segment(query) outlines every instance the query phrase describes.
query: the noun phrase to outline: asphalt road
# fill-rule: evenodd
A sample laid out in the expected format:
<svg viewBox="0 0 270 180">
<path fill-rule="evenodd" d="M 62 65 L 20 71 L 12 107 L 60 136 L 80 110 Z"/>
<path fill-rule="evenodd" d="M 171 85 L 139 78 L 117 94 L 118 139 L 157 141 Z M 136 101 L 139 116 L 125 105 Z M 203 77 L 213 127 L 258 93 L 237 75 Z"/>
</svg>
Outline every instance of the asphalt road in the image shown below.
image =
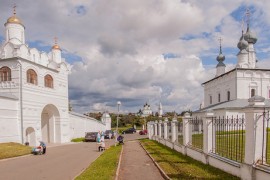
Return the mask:
<svg viewBox="0 0 270 180">
<path fill-rule="evenodd" d="M 101 153 L 97 151 L 97 147 L 95 142 L 91 142 L 87 143 L 79 143 L 48 147 L 46 155 L 32 155 L 26 156 L 10 159 L 0 161 L 0 180 L 62 180 L 66 180 L 73 179 L 78 175 L 94 161 Z M 128 134 L 124 135 L 124 141 L 137 139 L 146 137 L 146 135 L 141 136 L 137 133 L 135 134 Z M 106 140 L 106 146 L 113 145 L 115 140 Z"/>
</svg>

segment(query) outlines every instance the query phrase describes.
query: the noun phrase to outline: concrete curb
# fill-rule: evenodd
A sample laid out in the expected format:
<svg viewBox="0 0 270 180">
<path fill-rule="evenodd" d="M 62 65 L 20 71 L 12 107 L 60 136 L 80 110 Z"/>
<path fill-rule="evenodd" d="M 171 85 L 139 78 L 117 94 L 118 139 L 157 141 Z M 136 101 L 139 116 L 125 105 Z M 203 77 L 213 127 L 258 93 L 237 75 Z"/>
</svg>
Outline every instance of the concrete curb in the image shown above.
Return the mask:
<svg viewBox="0 0 270 180">
<path fill-rule="evenodd" d="M 117 169 L 116 174 L 115 180 L 118 180 L 119 173 L 121 164 L 122 156 L 124 147 L 122 144 L 122 147 L 120 155 Z"/>
<path fill-rule="evenodd" d="M 157 167 L 161 174 L 164 178 L 164 179 L 169 180 L 171 180 L 168 176 L 158 164 L 152 157 L 149 153 L 144 147 L 140 141 L 139 140 L 140 144 L 147 154 L 151 159 L 154 163 L 156 167 Z"/>
<path fill-rule="evenodd" d="M 16 159 L 25 157 L 29 156 L 33 156 L 33 154 L 27 154 L 25 155 L 13 157 L 2 159 L 0 159 L 0 162 L 5 161 L 13 160 Z"/>
</svg>

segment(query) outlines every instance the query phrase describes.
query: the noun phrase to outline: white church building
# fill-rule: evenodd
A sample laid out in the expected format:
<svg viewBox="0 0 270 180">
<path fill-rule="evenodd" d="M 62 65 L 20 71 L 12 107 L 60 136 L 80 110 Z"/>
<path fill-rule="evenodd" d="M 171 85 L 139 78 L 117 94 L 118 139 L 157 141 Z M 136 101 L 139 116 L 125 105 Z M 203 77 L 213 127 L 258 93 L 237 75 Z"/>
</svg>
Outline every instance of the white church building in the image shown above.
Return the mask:
<svg viewBox="0 0 270 180">
<path fill-rule="evenodd" d="M 255 48 L 254 46 L 257 41 L 256 34 L 252 32 L 248 20 L 247 25 L 247 29 L 245 33 L 242 30 L 242 36 L 241 36 L 237 45 L 239 51 L 237 55 L 237 63 L 235 67 L 231 70 L 226 72 L 225 68 L 226 66 L 224 63 L 225 57 L 222 53 L 221 43 L 220 46 L 220 50 L 219 54 L 216 59 L 218 63 L 216 67 L 216 75 L 211 79 L 207 81 L 202 84 L 204 88 L 204 104 L 202 108 L 194 112 L 195 116 L 208 111 L 214 111 L 215 115 L 220 116 L 229 116 L 238 114 L 238 115 L 242 113 L 242 108 L 248 106 L 248 98 L 260 96 L 265 98 L 266 105 L 269 105 L 270 93 L 270 69 L 259 69 L 256 65 L 257 61 Z"/>
<path fill-rule="evenodd" d="M 5 39 L 0 48 L 0 142 L 16 142 L 23 143 L 28 142 L 32 145 L 36 145 L 41 140 L 48 143 L 59 143 L 70 142 L 71 138 L 84 137 L 85 132 L 92 131 L 106 130 L 106 124 L 111 122 L 109 116 L 104 117 L 102 122 L 76 113 L 69 112 L 68 104 L 68 75 L 70 71 L 70 66 L 61 56 L 61 49 L 57 42 L 53 45 L 49 53 L 39 51 L 35 48 L 29 48 L 25 41 L 25 27 L 21 20 L 17 17 L 16 12 L 14 7 L 14 14 L 5 22 Z"/>
</svg>

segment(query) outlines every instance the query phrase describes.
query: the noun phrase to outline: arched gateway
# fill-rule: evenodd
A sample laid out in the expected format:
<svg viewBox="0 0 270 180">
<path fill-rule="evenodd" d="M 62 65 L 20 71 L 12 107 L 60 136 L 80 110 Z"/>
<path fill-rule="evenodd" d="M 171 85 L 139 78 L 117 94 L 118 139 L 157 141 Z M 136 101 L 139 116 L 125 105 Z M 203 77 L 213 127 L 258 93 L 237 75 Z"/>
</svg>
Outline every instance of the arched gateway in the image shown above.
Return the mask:
<svg viewBox="0 0 270 180">
<path fill-rule="evenodd" d="M 46 142 L 47 143 L 51 143 L 60 142 L 60 115 L 58 110 L 57 107 L 51 104 L 47 104 L 43 109 L 41 116 L 41 135 L 42 141 Z"/>
<path fill-rule="evenodd" d="M 28 142 L 30 146 L 36 146 L 36 135 L 35 131 L 33 127 L 28 127 L 26 130 L 26 142 Z"/>
</svg>

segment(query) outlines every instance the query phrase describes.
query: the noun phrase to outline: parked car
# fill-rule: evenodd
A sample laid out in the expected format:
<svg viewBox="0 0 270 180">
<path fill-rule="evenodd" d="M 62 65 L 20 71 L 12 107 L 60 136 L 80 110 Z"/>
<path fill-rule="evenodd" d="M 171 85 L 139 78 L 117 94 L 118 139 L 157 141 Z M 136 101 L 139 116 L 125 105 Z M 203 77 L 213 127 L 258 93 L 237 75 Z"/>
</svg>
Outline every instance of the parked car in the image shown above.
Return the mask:
<svg viewBox="0 0 270 180">
<path fill-rule="evenodd" d="M 110 139 L 110 136 L 109 136 L 111 133 L 111 139 L 115 138 L 114 132 L 111 130 L 106 130 L 104 134 L 104 138 L 106 139 Z"/>
<path fill-rule="evenodd" d="M 131 134 L 136 133 L 136 129 L 134 128 L 130 128 L 128 129 L 127 129 L 123 131 L 122 130 L 122 134 Z"/>
<path fill-rule="evenodd" d="M 98 132 L 87 132 L 85 136 L 85 142 L 94 141 L 94 142 L 97 141 L 97 136 Z"/>
<path fill-rule="evenodd" d="M 142 130 L 138 133 L 141 135 L 146 135 L 147 134 L 147 130 L 145 129 L 146 130 Z"/>
</svg>

